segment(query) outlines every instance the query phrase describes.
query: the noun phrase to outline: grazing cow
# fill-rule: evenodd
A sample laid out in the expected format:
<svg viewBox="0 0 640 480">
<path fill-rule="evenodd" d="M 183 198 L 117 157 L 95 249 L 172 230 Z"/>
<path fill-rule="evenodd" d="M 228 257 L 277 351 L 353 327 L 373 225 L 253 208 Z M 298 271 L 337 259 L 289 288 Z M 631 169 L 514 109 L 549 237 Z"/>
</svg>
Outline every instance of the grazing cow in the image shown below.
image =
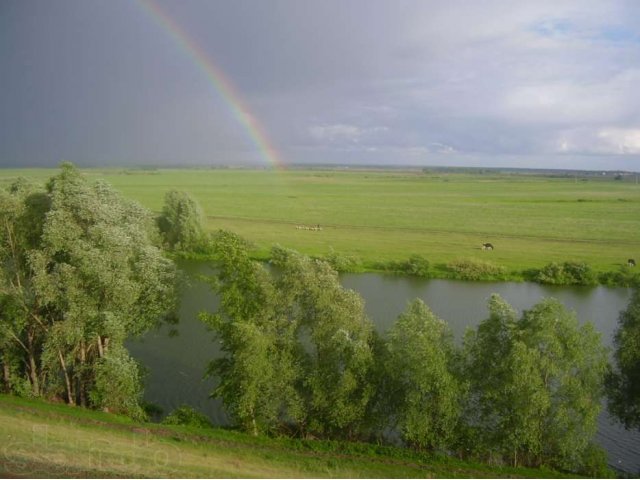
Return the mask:
<svg viewBox="0 0 640 480">
<path fill-rule="evenodd" d="M 490 243 L 483 243 L 482 246 L 482 250 L 493 250 L 494 248 L 492 244 Z"/>
<path fill-rule="evenodd" d="M 627 265 L 630 267 L 635 267 L 636 265 L 636 264 L 635 260 L 630 258 L 631 259 L 628 259 Z"/>
</svg>

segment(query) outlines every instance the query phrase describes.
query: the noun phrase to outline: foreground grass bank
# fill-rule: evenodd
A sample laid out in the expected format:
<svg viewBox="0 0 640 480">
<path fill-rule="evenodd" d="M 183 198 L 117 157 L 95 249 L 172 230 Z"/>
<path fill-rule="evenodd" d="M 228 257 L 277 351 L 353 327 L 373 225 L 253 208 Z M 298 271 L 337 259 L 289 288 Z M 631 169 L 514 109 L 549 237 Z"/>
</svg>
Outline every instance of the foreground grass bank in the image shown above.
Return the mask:
<svg viewBox="0 0 640 480">
<path fill-rule="evenodd" d="M 522 279 L 521 272 L 556 262 L 587 262 L 597 272 L 615 271 L 625 264 L 628 258 L 640 259 L 640 186 L 630 178 L 622 181 L 609 177 L 557 178 L 531 175 L 454 173 L 411 171 L 290 170 L 286 171 L 190 169 L 178 170 L 110 170 L 86 169 L 84 173 L 96 178 L 103 178 L 124 194 L 156 212 L 161 210 L 165 193 L 171 189 L 185 190 L 199 201 L 207 217 L 207 228 L 231 230 L 254 242 L 258 248 L 256 255 L 265 259 L 272 244 L 279 244 L 313 256 L 327 256 L 332 251 L 359 259 L 361 270 L 377 270 L 381 264 L 405 260 L 412 255 L 421 255 L 432 263 L 436 277 L 444 277 L 443 266 L 462 259 L 486 261 L 506 269 L 506 279 Z M 5 185 L 20 175 L 42 180 L 51 176 L 52 170 L 0 170 L 0 185 Z M 481 247 L 484 242 L 492 243 L 496 249 L 484 252 Z M 321 225 L 322 230 L 295 228 Z"/>
<path fill-rule="evenodd" d="M 135 423 L 123 417 L 71 407 L 0 395 L 0 440 L 2 447 L 0 458 L 0 477 L 10 477 L 249 477 L 428 478 L 438 477 L 453 478 L 512 478 L 575 477 L 543 469 L 505 468 L 464 462 L 448 458 L 432 458 L 403 449 L 360 444 L 282 439 L 256 438 L 221 429 L 198 429 L 174 426 Z"/>
</svg>

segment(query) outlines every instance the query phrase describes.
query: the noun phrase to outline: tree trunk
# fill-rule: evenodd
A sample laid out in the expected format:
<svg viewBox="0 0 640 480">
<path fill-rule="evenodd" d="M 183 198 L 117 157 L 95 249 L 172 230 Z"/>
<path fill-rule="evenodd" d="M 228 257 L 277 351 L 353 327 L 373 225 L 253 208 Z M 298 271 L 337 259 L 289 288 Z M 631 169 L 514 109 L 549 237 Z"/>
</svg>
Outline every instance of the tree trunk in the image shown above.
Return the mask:
<svg viewBox="0 0 640 480">
<path fill-rule="evenodd" d="M 73 393 L 71 382 L 68 374 L 65 361 L 61 351 L 59 349 L 59 358 L 60 362 L 63 372 L 65 380 L 67 395 L 67 400 L 69 405 L 75 405 L 75 399 Z"/>
<path fill-rule="evenodd" d="M 80 359 L 79 384 L 78 390 L 79 392 L 79 402 L 82 407 L 87 407 L 86 388 L 86 374 L 85 370 L 86 360 L 86 345 L 83 339 L 80 346 Z"/>
<path fill-rule="evenodd" d="M 3 377 L 4 389 L 5 393 L 9 393 L 10 392 L 12 387 L 11 386 L 10 369 L 9 365 L 6 361 L 6 356 L 4 360 L 3 358 Z"/>
<path fill-rule="evenodd" d="M 39 381 L 37 373 L 37 367 L 34 356 L 32 350 L 29 353 L 29 377 L 31 382 L 32 388 L 32 392 L 34 396 L 39 396 L 40 394 Z"/>
<path fill-rule="evenodd" d="M 258 436 L 258 429 L 256 420 L 255 415 L 253 410 L 252 408 L 251 415 L 252 430 L 252 435 L 254 436 Z"/>
<path fill-rule="evenodd" d="M 100 335 L 98 335 L 97 338 L 97 342 L 99 357 L 102 358 L 104 357 L 104 351 L 103 346 L 102 339 Z"/>
<path fill-rule="evenodd" d="M 37 364 L 35 358 L 33 341 L 34 337 L 34 334 L 30 332 L 27 336 L 28 348 L 28 355 L 29 367 L 29 376 L 32 387 L 32 392 L 35 397 L 40 395 L 39 381 L 37 369 Z"/>
</svg>

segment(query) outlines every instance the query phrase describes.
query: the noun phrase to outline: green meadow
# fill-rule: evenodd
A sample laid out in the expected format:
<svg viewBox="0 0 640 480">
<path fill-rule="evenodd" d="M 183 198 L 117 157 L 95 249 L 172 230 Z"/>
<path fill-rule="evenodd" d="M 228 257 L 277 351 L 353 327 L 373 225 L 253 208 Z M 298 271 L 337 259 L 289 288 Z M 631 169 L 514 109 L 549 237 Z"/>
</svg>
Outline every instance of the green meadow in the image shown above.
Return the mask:
<svg viewBox="0 0 640 480">
<path fill-rule="evenodd" d="M 362 260 L 364 269 L 373 270 L 379 262 L 406 260 L 412 254 L 422 255 L 437 267 L 457 259 L 483 260 L 505 267 L 512 273 L 543 266 L 549 262 L 585 261 L 597 271 L 617 270 L 629 257 L 640 261 L 640 187 L 631 176 L 618 181 L 611 177 L 558 178 L 519 174 L 425 173 L 421 171 L 367 170 L 321 170 L 163 169 L 159 170 L 85 169 L 88 176 L 106 180 L 128 197 L 138 201 L 155 212 L 160 211 L 165 193 L 171 189 L 185 190 L 199 201 L 205 213 L 208 229 L 227 229 L 243 235 L 257 246 L 256 256 L 266 258 L 271 245 L 278 244 L 312 255 L 325 256 L 333 250 Z M 53 169 L 0 170 L 0 184 L 6 184 L 19 175 L 44 180 L 53 174 Z M 495 251 L 483 251 L 480 245 L 485 242 L 493 243 Z M 295 227 L 320 225 L 321 230 L 308 230 Z"/>
</svg>

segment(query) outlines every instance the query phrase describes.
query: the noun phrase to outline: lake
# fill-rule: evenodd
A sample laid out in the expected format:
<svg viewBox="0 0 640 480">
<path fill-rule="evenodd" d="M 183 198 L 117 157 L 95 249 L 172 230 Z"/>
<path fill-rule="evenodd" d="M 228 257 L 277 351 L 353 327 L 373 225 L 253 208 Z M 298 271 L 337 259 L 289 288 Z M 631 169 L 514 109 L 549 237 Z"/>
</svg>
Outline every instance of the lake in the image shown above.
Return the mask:
<svg viewBox="0 0 640 480">
<path fill-rule="evenodd" d="M 560 287 L 511 282 L 493 283 L 432 280 L 367 273 L 340 275 L 343 285 L 360 293 L 365 301 L 367 313 L 380 332 L 387 331 L 411 299 L 420 298 L 440 317 L 447 321 L 455 335 L 456 341 L 460 342 L 466 328 L 475 326 L 488 315 L 486 305 L 491 293 L 497 293 L 519 311 L 529 308 L 545 297 L 555 297 L 567 307 L 575 311 L 580 322 L 592 322 L 601 333 L 604 345 L 611 346 L 620 311 L 625 309 L 631 295 L 631 289 L 600 287 Z M 212 272 L 204 263 L 182 261 L 181 265 L 191 282 L 183 289 L 181 297 L 180 322 L 177 326 L 165 326 L 147 333 L 143 338 L 129 341 L 127 345 L 132 355 L 148 369 L 144 400 L 157 404 L 167 413 L 182 404 L 187 404 L 206 414 L 217 424 L 224 424 L 228 422 L 220 401 L 208 398 L 215 382 L 211 379 L 203 380 L 207 363 L 221 353 L 213 334 L 196 318 L 200 311 L 214 311 L 217 307 L 217 300 L 208 286 L 197 279 L 199 275 Z M 599 417 L 596 441 L 607 450 L 610 464 L 617 469 L 634 474 L 640 473 L 640 432 L 627 431 L 604 412 Z M 168 335 L 172 327 L 178 331 L 177 337 Z"/>
</svg>

